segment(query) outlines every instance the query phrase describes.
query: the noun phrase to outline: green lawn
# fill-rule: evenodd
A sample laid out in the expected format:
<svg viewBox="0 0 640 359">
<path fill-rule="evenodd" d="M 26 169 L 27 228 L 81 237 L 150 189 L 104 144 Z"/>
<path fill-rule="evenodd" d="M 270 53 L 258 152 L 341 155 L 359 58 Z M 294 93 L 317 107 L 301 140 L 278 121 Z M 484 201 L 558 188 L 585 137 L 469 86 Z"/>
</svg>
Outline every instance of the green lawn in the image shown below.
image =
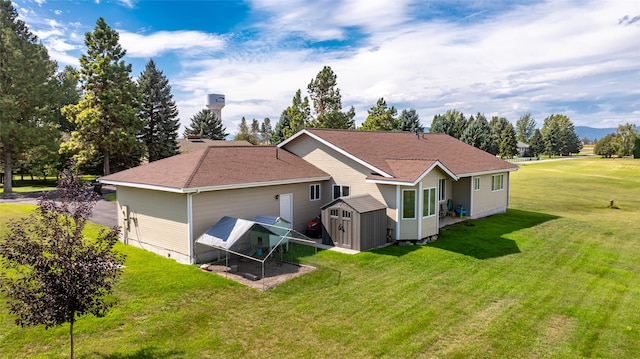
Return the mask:
<svg viewBox="0 0 640 359">
<path fill-rule="evenodd" d="M 469 222 L 443 232 L 438 241 L 425 246 L 394 246 L 353 256 L 325 250 L 307 259 L 321 268 L 264 293 L 135 248 L 121 245 L 117 248 L 128 254 L 127 267 L 115 293 L 119 304 L 104 318 L 83 317 L 76 325 L 76 352 L 80 358 L 205 358 L 274 357 L 303 358 L 317 357 L 536 358 L 636 358 L 640 350 L 640 160 L 591 158 L 526 165 L 512 175 L 511 202 L 509 213 Z M 53 329 L 16 327 L 4 307 L 0 307 L 0 358 L 64 358 L 67 354 L 68 326 Z M 0 205 L 0 222 L 28 209 L 19 205 Z M 615 208 L 607 207 L 614 198 Z"/>
</svg>

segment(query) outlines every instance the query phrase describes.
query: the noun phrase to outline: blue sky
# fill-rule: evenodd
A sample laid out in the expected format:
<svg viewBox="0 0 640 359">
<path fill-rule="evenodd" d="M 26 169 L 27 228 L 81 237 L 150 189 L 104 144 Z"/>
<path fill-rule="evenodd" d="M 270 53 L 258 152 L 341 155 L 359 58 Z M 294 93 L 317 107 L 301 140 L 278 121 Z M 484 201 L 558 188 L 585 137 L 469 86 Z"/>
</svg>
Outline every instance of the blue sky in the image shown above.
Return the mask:
<svg viewBox="0 0 640 359">
<path fill-rule="evenodd" d="M 523 114 L 530 112 L 540 127 L 548 114 L 559 113 L 569 116 L 576 126 L 611 127 L 628 122 L 640 124 L 640 2 L 635 0 L 615 1 L 487 1 L 335 0 L 305 1 L 286 0 L 218 1 L 54 0 L 17 0 L 12 3 L 22 18 L 45 46 L 61 68 L 66 65 L 78 66 L 78 59 L 86 50 L 83 36 L 94 29 L 97 19 L 101 17 L 120 34 L 120 43 L 127 52 L 126 61 L 133 65 L 132 77 L 137 78 L 151 57 L 169 80 L 183 126 L 188 125 L 192 116 L 205 107 L 206 93 L 226 94 L 226 105 L 221 114 L 228 133 L 236 133 L 242 116 L 249 120 L 269 117 L 274 125 L 299 88 L 306 94 L 306 86 L 326 64 L 337 74 L 344 108 L 355 107 L 358 126 L 366 118 L 368 109 L 381 97 L 399 110 L 415 108 L 426 127 L 434 116 L 454 107 L 468 116 L 482 111 L 488 118 L 494 115 L 504 116 L 513 123 Z"/>
</svg>

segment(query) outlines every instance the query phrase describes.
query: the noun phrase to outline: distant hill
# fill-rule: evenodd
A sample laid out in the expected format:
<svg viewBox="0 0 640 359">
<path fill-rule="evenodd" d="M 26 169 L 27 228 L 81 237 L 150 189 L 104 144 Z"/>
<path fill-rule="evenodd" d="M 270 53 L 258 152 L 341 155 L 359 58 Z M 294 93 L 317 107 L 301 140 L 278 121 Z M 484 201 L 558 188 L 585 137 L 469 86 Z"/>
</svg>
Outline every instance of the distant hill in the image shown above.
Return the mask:
<svg viewBox="0 0 640 359">
<path fill-rule="evenodd" d="M 616 134 L 616 128 L 596 128 L 585 126 L 575 126 L 575 132 L 580 140 L 586 137 L 586 138 L 590 140 L 596 140 L 601 138 L 609 134 Z"/>
</svg>

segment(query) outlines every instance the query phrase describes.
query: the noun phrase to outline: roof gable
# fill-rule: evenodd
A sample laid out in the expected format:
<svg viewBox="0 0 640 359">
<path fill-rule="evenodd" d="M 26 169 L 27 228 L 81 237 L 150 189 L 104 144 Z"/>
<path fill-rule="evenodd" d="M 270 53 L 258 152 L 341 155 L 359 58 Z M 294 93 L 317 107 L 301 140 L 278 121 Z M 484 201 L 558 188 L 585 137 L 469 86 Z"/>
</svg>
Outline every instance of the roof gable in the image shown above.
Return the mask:
<svg viewBox="0 0 640 359">
<path fill-rule="evenodd" d="M 306 129 L 299 132 L 291 138 L 281 144 L 285 148 L 288 143 L 303 137 L 309 137 L 330 145 L 344 154 L 365 163 L 370 167 L 376 168 L 382 176 L 403 181 L 414 182 L 436 161 L 440 163 L 449 171 L 458 177 L 491 172 L 510 171 L 517 170 L 517 166 L 445 134 L 438 134 L 403 132 L 336 130 L 326 129 Z"/>
<path fill-rule="evenodd" d="M 228 188 L 236 188 L 285 183 L 292 183 L 328 179 L 329 175 L 311 164 L 285 150 L 270 146 L 226 146 L 224 147 L 208 147 L 204 149 L 167 158 L 103 177 L 99 180 L 104 183 L 130 186 L 171 190 L 178 192 L 189 192 L 196 189 L 203 190 L 212 190 Z"/>
</svg>

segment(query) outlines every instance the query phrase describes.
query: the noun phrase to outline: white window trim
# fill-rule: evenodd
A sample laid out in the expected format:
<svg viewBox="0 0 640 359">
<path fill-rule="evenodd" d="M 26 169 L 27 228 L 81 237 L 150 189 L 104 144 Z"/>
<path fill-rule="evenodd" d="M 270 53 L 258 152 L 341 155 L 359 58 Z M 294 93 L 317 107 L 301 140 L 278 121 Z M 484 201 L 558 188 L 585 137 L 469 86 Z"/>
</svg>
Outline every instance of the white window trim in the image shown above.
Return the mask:
<svg viewBox="0 0 640 359">
<path fill-rule="evenodd" d="M 417 218 L 417 204 L 416 189 L 403 189 L 402 192 L 402 203 L 401 218 L 404 220 L 416 220 Z M 407 192 L 414 192 L 414 216 L 412 217 L 404 217 L 404 208 L 405 210 L 404 203 L 404 193 Z"/>
<path fill-rule="evenodd" d="M 429 193 L 430 190 L 434 190 L 434 197 L 435 195 L 436 199 L 434 202 L 433 214 L 429 214 L 429 208 L 427 208 L 427 214 L 426 216 L 422 213 L 422 218 L 426 218 L 433 217 L 438 213 L 439 208 L 437 208 L 439 204 L 439 202 L 437 196 L 437 188 L 435 187 L 431 187 L 427 188 L 424 188 L 422 192 L 423 193 L 423 197 L 422 199 L 424 204 L 424 202 L 425 198 L 429 196 L 425 196 L 425 193 Z M 427 201 L 427 204 L 430 205 L 432 201 Z M 424 208 L 423 206 L 423 211 L 421 211 L 424 212 Z"/>
<path fill-rule="evenodd" d="M 446 179 L 439 179 L 438 182 L 438 192 L 437 197 L 439 202 L 442 202 L 446 200 Z"/>
<path fill-rule="evenodd" d="M 474 191 L 480 191 L 481 185 L 481 181 L 480 177 L 474 177 Z"/>
<path fill-rule="evenodd" d="M 332 186 L 332 191 L 331 196 L 332 194 L 332 200 L 334 200 L 341 197 L 349 197 L 350 195 L 350 186 L 346 185 L 339 185 L 335 184 L 333 185 Z M 340 189 L 339 194 L 341 194 L 337 197 L 334 197 L 336 187 L 339 187 Z M 343 190 L 344 188 L 348 188 L 349 195 L 345 196 Z"/>
<path fill-rule="evenodd" d="M 504 190 L 504 174 L 499 174 L 497 175 L 493 175 L 492 178 L 492 192 L 495 192 Z M 496 188 L 495 186 L 496 182 L 496 178 L 500 178 L 500 188 Z"/>
<path fill-rule="evenodd" d="M 321 188 L 320 184 L 310 184 L 309 199 L 311 201 L 317 201 L 321 200 Z M 313 194 L 316 192 L 312 189 L 316 188 L 317 186 L 317 198 L 313 198 L 312 194 Z"/>
</svg>

